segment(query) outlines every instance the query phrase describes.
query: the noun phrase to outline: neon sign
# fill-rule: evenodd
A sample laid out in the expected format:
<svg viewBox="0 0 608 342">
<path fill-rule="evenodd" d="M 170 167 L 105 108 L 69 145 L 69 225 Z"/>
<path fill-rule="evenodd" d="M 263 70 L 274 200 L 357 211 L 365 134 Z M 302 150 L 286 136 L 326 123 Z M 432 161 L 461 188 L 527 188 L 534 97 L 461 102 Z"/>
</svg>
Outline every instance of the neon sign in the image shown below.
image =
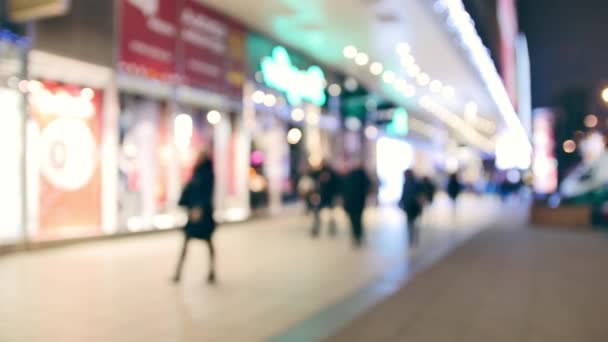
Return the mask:
<svg viewBox="0 0 608 342">
<path fill-rule="evenodd" d="M 387 127 L 387 131 L 390 135 L 397 136 L 406 136 L 409 132 L 409 116 L 407 111 L 403 108 L 399 108 L 394 111 L 393 116 L 391 123 Z"/>
<path fill-rule="evenodd" d="M 266 85 L 272 88 L 285 93 L 288 101 L 292 105 L 300 105 L 304 100 L 320 106 L 326 104 L 325 83 L 325 77 L 321 68 L 317 66 L 312 66 L 305 70 L 301 70 L 294 66 L 286 49 L 280 46 L 276 46 L 272 52 L 272 56 L 263 58 L 261 65 L 261 69 L 264 79 Z"/>
</svg>

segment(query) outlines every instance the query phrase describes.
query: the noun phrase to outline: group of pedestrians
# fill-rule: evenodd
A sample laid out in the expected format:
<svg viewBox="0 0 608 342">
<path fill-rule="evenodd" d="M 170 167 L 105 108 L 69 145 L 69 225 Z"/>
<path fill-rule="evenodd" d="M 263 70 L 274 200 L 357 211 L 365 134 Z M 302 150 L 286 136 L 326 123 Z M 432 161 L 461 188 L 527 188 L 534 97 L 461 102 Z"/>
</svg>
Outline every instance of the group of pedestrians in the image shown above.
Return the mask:
<svg viewBox="0 0 608 342">
<path fill-rule="evenodd" d="M 362 217 L 373 183 L 360 161 L 352 164 L 349 171 L 341 174 L 335 171 L 327 162 L 323 162 L 320 167 L 309 172 L 301 178 L 298 188 L 314 218 L 311 235 L 318 238 L 321 228 L 321 212 L 326 209 L 331 210 L 329 225 L 329 234 L 334 235 L 338 232 L 333 211 L 337 203 L 338 198 L 342 198 L 342 205 L 350 220 L 353 243 L 357 247 L 362 245 L 365 237 Z M 189 243 L 193 239 L 201 240 L 208 246 L 209 258 L 209 265 L 207 279 L 210 284 L 216 282 L 215 265 L 215 251 L 213 240 L 216 224 L 213 215 L 213 197 L 215 180 L 211 156 L 203 152 L 196 163 L 191 180 L 186 184 L 178 204 L 187 210 L 188 220 L 183 230 L 184 238 L 173 280 L 179 283 Z M 415 223 L 423 211 L 424 207 L 433 202 L 436 186 L 429 177 L 417 178 L 412 170 L 407 170 L 405 174 L 400 206 L 405 212 L 407 216 L 409 236 L 412 244 L 417 244 L 419 234 Z M 462 189 L 456 175 L 451 175 L 446 191 L 452 199 L 456 198 Z"/>
<path fill-rule="evenodd" d="M 363 213 L 368 195 L 371 189 L 372 181 L 365 170 L 361 162 L 355 162 L 347 173 L 340 174 L 330 166 L 328 162 L 323 162 L 317 169 L 313 169 L 302 177 L 299 183 L 298 190 L 308 206 L 309 211 L 313 213 L 314 219 L 311 233 L 312 237 L 318 237 L 321 229 L 321 215 L 324 210 L 330 211 L 329 230 L 330 235 L 337 235 L 337 226 L 333 213 L 339 198 L 341 198 L 343 207 L 349 218 L 354 246 L 361 246 L 364 240 Z"/>
</svg>

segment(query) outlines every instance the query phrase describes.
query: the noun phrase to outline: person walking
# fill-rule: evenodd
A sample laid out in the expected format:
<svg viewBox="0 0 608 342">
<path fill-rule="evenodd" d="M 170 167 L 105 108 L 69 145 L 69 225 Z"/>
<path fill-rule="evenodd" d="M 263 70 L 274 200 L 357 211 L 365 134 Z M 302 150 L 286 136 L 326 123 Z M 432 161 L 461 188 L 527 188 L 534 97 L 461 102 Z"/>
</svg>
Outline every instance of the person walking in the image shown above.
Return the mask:
<svg viewBox="0 0 608 342">
<path fill-rule="evenodd" d="M 185 187 L 179 202 L 179 205 L 187 209 L 188 215 L 188 220 L 184 230 L 184 240 L 183 245 L 173 280 L 177 283 L 180 281 L 183 266 L 187 253 L 188 244 L 191 239 L 198 239 L 206 242 L 209 252 L 209 267 L 207 280 L 210 284 L 216 282 L 215 265 L 215 250 L 212 238 L 216 227 L 216 223 L 213 217 L 213 198 L 215 181 L 212 162 L 208 155 L 202 152 L 197 162 L 191 179 Z"/>
<path fill-rule="evenodd" d="M 331 215 L 330 217 L 329 230 L 331 235 L 336 235 L 337 229 L 334 214 L 334 209 L 336 198 L 338 194 L 340 181 L 338 175 L 328 162 L 323 161 L 319 169 L 312 173 L 316 183 L 316 192 L 312 197 L 312 202 L 314 206 L 314 221 L 311 233 L 312 237 L 317 237 L 319 235 L 321 227 L 321 214 L 324 209 L 328 209 Z"/>
<path fill-rule="evenodd" d="M 401 199 L 400 206 L 405 212 L 407 217 L 407 226 L 410 245 L 417 245 L 419 236 L 416 226 L 416 221 L 422 212 L 425 194 L 420 181 L 416 177 L 412 170 L 406 170 L 404 177 L 404 181 Z"/>
<path fill-rule="evenodd" d="M 459 183 L 458 174 L 454 173 L 450 175 L 447 187 L 447 191 L 448 195 L 453 202 L 455 203 L 462 190 L 462 186 L 460 182 Z"/>
<path fill-rule="evenodd" d="M 372 184 L 370 177 L 368 176 L 361 163 L 357 163 L 353 168 L 345 177 L 343 184 L 343 204 L 350 221 L 353 240 L 355 246 L 360 247 L 363 243 L 365 234 L 362 218 L 366 203 L 366 200 Z"/>
</svg>

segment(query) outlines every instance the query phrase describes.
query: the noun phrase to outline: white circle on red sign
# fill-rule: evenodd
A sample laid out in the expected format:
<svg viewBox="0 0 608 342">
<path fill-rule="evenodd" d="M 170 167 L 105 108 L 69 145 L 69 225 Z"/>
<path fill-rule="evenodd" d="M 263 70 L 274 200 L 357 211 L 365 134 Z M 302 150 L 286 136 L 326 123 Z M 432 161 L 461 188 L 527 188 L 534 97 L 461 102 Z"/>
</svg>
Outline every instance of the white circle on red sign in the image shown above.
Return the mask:
<svg viewBox="0 0 608 342">
<path fill-rule="evenodd" d="M 58 189 L 69 191 L 76 191 L 87 185 L 92 178 L 96 167 L 96 142 L 90 127 L 80 119 L 68 118 L 62 118 L 52 121 L 41 133 L 41 171 L 46 180 Z"/>
</svg>

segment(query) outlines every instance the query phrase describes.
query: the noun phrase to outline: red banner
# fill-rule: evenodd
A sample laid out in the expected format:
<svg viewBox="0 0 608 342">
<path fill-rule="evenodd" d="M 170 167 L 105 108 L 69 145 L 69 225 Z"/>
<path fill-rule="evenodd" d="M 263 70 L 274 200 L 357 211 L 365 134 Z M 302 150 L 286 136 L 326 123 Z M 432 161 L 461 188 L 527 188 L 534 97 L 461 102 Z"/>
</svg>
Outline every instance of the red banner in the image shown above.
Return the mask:
<svg viewBox="0 0 608 342">
<path fill-rule="evenodd" d="M 123 71 L 151 78 L 165 79 L 174 74 L 179 75 L 184 84 L 234 98 L 242 97 L 242 89 L 245 76 L 246 42 L 246 32 L 241 26 L 224 16 L 206 8 L 196 0 L 121 0 L 122 7 L 121 22 L 122 23 L 120 60 Z"/>
<path fill-rule="evenodd" d="M 178 29 L 177 24 L 177 9 L 175 0 L 121 0 L 121 33 L 120 54 L 121 68 L 130 73 L 137 73 L 147 77 L 165 79 L 176 73 L 175 63 L 176 59 Z"/>
<path fill-rule="evenodd" d="M 244 76 L 245 44 L 245 32 L 241 27 L 225 17 L 202 6 L 197 0 L 184 0 L 179 14 L 180 38 L 182 45 L 182 51 L 178 64 L 181 69 L 186 84 L 197 88 L 201 88 L 226 95 L 237 96 L 241 95 Z"/>
</svg>

